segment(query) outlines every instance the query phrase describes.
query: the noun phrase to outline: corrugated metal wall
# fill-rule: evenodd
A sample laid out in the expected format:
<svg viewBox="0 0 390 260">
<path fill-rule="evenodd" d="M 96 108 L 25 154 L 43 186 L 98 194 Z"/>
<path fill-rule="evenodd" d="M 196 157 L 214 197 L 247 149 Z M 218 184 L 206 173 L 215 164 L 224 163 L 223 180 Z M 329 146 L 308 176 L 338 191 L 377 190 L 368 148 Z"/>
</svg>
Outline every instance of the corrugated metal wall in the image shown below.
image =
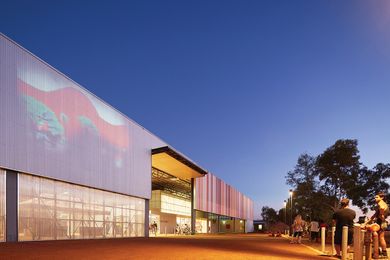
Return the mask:
<svg viewBox="0 0 390 260">
<path fill-rule="evenodd" d="M 65 76 L 0 34 L 0 167 L 10 168 L 19 171 L 88 186 L 145 198 L 151 198 L 151 149 L 166 145 L 164 142 L 121 114 Z"/>
<path fill-rule="evenodd" d="M 249 220 L 253 220 L 253 201 L 231 186 L 227 184 L 222 180 L 209 172 L 205 177 L 197 178 L 195 182 L 195 209 L 216 214 Z"/>
</svg>

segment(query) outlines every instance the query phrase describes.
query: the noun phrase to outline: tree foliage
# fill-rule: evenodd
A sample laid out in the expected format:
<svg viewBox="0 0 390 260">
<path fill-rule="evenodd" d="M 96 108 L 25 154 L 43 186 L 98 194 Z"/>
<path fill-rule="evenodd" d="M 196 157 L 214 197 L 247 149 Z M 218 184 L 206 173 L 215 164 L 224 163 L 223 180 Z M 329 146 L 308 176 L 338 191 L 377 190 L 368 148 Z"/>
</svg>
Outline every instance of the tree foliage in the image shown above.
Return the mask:
<svg viewBox="0 0 390 260">
<path fill-rule="evenodd" d="M 293 215 L 300 213 L 303 217 L 307 217 L 325 220 L 330 220 L 333 212 L 337 207 L 339 202 L 342 197 L 346 197 L 352 199 L 353 204 L 359 207 L 364 212 L 373 208 L 375 204 L 373 199 L 375 194 L 380 191 L 387 193 L 390 187 L 387 181 L 390 177 L 390 164 L 378 163 L 373 169 L 369 169 L 360 162 L 360 159 L 357 140 L 343 139 L 337 141 L 318 156 L 313 156 L 306 154 L 301 154 L 298 158 L 297 163 L 293 170 L 289 171 L 286 176 L 286 183 L 294 189 L 293 204 Z M 291 205 L 290 199 L 287 205 Z"/>
<path fill-rule="evenodd" d="M 333 203 L 335 209 L 336 208 L 341 197 L 349 197 L 353 196 L 351 188 L 358 182 L 359 170 L 360 170 L 359 153 L 357 146 L 357 140 L 350 140 L 337 140 L 335 144 L 328 148 L 320 155 L 318 157 L 316 161 L 316 171 L 320 181 L 321 181 L 322 190 L 330 197 L 335 198 Z"/>
<path fill-rule="evenodd" d="M 331 207 L 329 207 L 330 200 L 329 196 L 325 196 L 322 190 L 317 176 L 316 163 L 317 158 L 305 153 L 300 155 L 297 161 L 297 163 L 293 170 L 287 173 L 286 179 L 286 183 L 290 185 L 294 190 L 293 201 L 293 216 L 299 213 L 306 219 L 323 219 L 328 217 Z M 288 206 L 291 207 L 291 202 L 289 198 L 288 202 Z"/>
<path fill-rule="evenodd" d="M 299 184 L 306 183 L 310 186 L 315 184 L 315 158 L 305 153 L 299 156 L 297 164 L 293 170 L 288 172 L 286 178 L 286 183 L 296 188 Z"/>
<path fill-rule="evenodd" d="M 262 209 L 261 215 L 264 221 L 268 224 L 276 223 L 279 219 L 279 217 L 275 209 L 271 208 L 267 206 L 263 206 Z"/>
<path fill-rule="evenodd" d="M 360 169 L 358 183 L 352 187 L 350 192 L 353 203 L 361 209 L 365 214 L 369 209 L 373 210 L 375 205 L 373 198 L 378 192 L 382 191 L 386 192 L 389 190 L 390 186 L 386 180 L 390 177 L 390 164 L 378 163 L 373 169 L 369 169 L 364 166 Z"/>
</svg>

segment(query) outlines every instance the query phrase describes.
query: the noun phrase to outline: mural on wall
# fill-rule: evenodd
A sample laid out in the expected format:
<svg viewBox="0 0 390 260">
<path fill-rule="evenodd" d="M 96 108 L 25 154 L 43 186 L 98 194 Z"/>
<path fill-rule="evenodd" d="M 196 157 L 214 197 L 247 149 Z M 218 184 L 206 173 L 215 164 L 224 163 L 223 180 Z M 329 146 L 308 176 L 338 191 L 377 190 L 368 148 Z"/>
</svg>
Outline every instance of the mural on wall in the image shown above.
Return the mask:
<svg viewBox="0 0 390 260">
<path fill-rule="evenodd" d="M 150 150 L 157 147 L 167 146 L 166 143 L 100 99 L 77 83 L 0 33 L 0 123 L 0 167 L 49 178 L 134 196 L 141 198 L 151 198 L 151 161 Z M 130 103 L 133 97 L 127 93 L 123 93 L 128 99 Z"/>
<path fill-rule="evenodd" d="M 18 76 L 17 86 L 20 97 L 25 110 L 28 114 L 30 132 L 39 147 L 53 151 L 71 151 L 73 148 L 79 150 L 83 145 L 88 146 L 93 141 L 95 142 L 101 138 L 105 144 L 100 146 L 103 150 L 106 162 L 112 161 L 116 168 L 122 168 L 125 155 L 129 149 L 129 132 L 126 123 L 113 109 L 98 101 L 90 94 L 82 89 L 73 87 L 71 81 L 67 81 L 50 74 L 44 71 L 38 71 L 31 68 L 27 69 L 20 65 L 17 72 Z M 114 158 L 109 158 L 110 155 L 114 155 Z"/>
</svg>

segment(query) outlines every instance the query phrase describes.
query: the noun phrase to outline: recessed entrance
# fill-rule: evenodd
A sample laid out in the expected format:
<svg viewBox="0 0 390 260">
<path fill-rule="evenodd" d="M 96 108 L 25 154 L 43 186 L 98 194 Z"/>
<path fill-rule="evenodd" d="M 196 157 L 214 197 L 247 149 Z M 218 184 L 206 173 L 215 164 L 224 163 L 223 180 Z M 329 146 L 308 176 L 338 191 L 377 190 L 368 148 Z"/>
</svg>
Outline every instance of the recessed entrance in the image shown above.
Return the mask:
<svg viewBox="0 0 390 260">
<path fill-rule="evenodd" d="M 191 184 L 191 179 L 204 176 L 207 172 L 202 169 L 185 157 L 169 147 L 163 147 L 152 150 L 152 195 L 149 206 L 150 210 L 150 236 L 162 234 L 189 234 L 194 233 L 195 219 L 192 201 L 193 197 L 193 188 Z M 157 225 L 157 230 L 154 229 L 155 225 Z"/>
</svg>

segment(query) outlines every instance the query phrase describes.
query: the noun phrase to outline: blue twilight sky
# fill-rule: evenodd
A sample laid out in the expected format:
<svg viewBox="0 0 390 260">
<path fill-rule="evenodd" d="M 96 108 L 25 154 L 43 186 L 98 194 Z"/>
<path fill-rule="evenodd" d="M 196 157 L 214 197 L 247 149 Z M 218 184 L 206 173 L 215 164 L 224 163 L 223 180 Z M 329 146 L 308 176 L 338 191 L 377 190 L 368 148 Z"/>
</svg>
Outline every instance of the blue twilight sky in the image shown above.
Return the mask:
<svg viewBox="0 0 390 260">
<path fill-rule="evenodd" d="M 297 1 L 242 1 L 181 1 L 35 1 L 1 0 L 0 5 L 0 31 L 5 34 L 121 111 L 205 168 L 253 199 L 256 205 L 255 217 L 259 216 L 259 207 L 266 205 L 279 209 L 289 192 L 284 177 L 294 166 L 299 155 L 304 152 L 317 155 L 341 138 L 358 138 L 362 162 L 370 167 L 379 162 L 390 162 L 390 116 L 390 1 Z"/>
</svg>

